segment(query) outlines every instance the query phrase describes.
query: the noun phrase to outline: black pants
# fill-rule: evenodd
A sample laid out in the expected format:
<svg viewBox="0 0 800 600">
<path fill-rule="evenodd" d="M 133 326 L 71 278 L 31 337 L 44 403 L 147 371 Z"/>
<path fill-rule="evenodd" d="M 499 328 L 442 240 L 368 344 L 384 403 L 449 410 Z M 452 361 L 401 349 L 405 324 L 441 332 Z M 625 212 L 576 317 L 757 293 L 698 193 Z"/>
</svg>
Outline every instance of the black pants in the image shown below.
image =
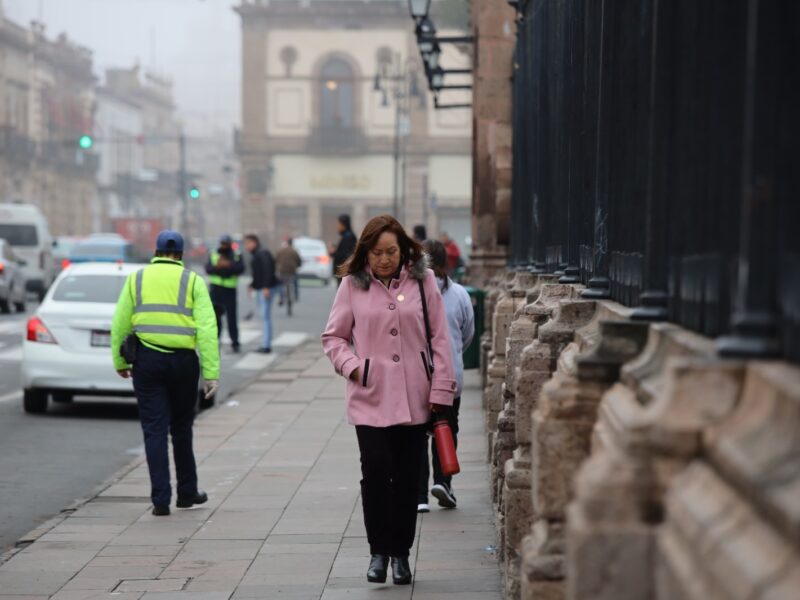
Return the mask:
<svg viewBox="0 0 800 600">
<path fill-rule="evenodd" d="M 192 434 L 199 375 L 198 357 L 194 351 L 181 351 L 167 354 L 139 345 L 133 371 L 133 381 L 144 438 L 146 455 L 151 483 L 151 499 L 154 505 L 169 506 L 171 499 L 171 492 L 168 447 L 168 433 L 171 434 L 177 479 L 177 491 L 179 496 L 191 496 L 197 492 L 197 474 L 192 442 Z"/>
<path fill-rule="evenodd" d="M 221 311 L 226 315 L 228 330 L 234 349 L 240 346 L 239 339 L 238 323 L 237 304 L 238 290 L 235 288 L 229 288 L 214 285 L 210 286 L 210 299 L 215 306 L 223 307 L 222 311 L 216 310 L 217 319 L 218 335 L 222 335 L 221 320 L 222 322 Z"/>
<path fill-rule="evenodd" d="M 360 425 L 356 427 L 361 459 L 362 480 L 361 487 L 364 518 L 371 554 L 382 554 L 397 557 L 408 557 L 415 535 L 417 512 L 417 492 L 421 460 L 426 438 L 426 425 L 396 426 L 381 428 Z"/>
<path fill-rule="evenodd" d="M 426 442 L 423 452 L 419 483 L 418 503 L 428 503 L 428 487 L 430 472 L 427 447 Z M 445 484 L 449 490 L 452 480 L 452 476 L 444 476 L 442 470 L 439 456 L 434 438 L 431 435 L 431 450 L 433 466 L 433 484 Z M 458 444 L 458 420 L 461 398 L 457 396 L 454 400 L 452 408 L 445 413 L 444 416 L 450 425 L 453 436 L 453 439 L 456 449 Z M 438 414 L 434 418 L 441 418 Z"/>
</svg>

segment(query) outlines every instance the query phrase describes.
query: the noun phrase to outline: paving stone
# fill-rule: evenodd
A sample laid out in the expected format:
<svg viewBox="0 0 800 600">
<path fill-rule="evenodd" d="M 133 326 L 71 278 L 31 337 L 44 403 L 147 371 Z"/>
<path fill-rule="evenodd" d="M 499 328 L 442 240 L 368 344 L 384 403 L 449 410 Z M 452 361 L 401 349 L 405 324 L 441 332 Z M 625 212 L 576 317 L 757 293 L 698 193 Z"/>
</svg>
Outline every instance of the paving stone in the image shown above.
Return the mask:
<svg viewBox="0 0 800 600">
<path fill-rule="evenodd" d="M 113 592 L 147 592 L 151 591 L 155 592 L 166 591 L 179 591 L 183 589 L 189 580 L 185 578 L 177 579 L 155 579 L 149 580 L 143 579 L 123 580 Z"/>
</svg>

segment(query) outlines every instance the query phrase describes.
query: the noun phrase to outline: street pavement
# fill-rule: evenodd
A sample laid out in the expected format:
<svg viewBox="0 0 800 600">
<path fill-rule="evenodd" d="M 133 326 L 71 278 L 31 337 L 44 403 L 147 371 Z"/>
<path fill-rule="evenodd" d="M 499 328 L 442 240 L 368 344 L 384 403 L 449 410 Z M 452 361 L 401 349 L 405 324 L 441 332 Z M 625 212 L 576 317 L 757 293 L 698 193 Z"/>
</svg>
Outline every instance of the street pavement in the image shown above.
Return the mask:
<svg viewBox="0 0 800 600">
<path fill-rule="evenodd" d="M 46 415 L 29 415 L 23 412 L 20 378 L 21 346 L 27 318 L 35 311 L 35 304 L 30 301 L 28 314 L 0 315 L 0 554 L 12 546 L 25 534 L 80 499 L 90 496 L 103 481 L 143 452 L 141 433 L 134 399 L 78 397 L 72 404 L 51 404 Z M 324 287 L 308 281 L 301 289 L 301 302 L 295 305 L 292 319 L 276 304 L 273 309 L 273 321 L 275 325 L 274 355 L 263 355 L 250 352 L 260 345 L 260 322 L 256 316 L 245 320 L 255 303 L 242 290 L 240 302 L 242 337 L 245 353 L 234 355 L 228 351 L 227 334 L 223 335 L 222 371 L 220 401 L 250 381 L 274 361 L 308 339 L 316 339 L 322 331 L 335 290 L 335 286 Z"/>
<path fill-rule="evenodd" d="M 146 465 L 141 457 L 92 499 L 31 534 L 33 541 L 0 566 L 0 600 L 12 598 L 66 600 L 107 599 L 220 600 L 252 598 L 297 600 L 376 599 L 500 600 L 501 582 L 493 547 L 495 536 L 489 492 L 478 375 L 469 371 L 463 397 L 459 454 L 463 472 L 453 480 L 460 507 L 455 510 L 435 509 L 419 519 L 417 541 L 410 557 L 416 575 L 413 586 L 367 583 L 365 576 L 369 555 L 360 509 L 358 449 L 353 428 L 345 422 L 344 381 L 334 374 L 317 340 L 310 340 L 268 366 L 251 384 L 199 418 L 195 430 L 200 482 L 210 495 L 209 503 L 164 517 L 151 516 Z"/>
</svg>

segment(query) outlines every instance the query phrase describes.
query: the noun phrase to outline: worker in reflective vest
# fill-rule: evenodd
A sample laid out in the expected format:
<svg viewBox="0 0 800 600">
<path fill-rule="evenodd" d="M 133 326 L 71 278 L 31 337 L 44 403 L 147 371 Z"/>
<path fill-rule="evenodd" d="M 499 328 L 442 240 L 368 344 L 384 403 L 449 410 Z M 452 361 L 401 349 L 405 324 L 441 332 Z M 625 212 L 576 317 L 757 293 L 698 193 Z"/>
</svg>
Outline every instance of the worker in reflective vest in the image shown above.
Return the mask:
<svg viewBox="0 0 800 600">
<path fill-rule="evenodd" d="M 205 397 L 211 398 L 218 390 L 219 370 L 219 351 L 215 315 L 205 283 L 201 277 L 182 266 L 183 238 L 176 231 L 162 231 L 157 238 L 155 257 L 150 264 L 128 277 L 117 304 L 112 326 L 112 353 L 115 367 L 122 378 L 132 377 L 138 406 L 151 482 L 151 495 L 154 515 L 161 516 L 170 514 L 171 493 L 167 433 L 171 431 L 177 479 L 177 508 L 187 508 L 207 501 L 207 495 L 199 489 L 192 443 L 192 432 L 201 362 Z M 124 343 L 126 359 L 120 350 Z M 196 350 L 200 350 L 200 362 Z"/>
<path fill-rule="evenodd" d="M 241 254 L 233 248 L 233 240 L 229 235 L 225 235 L 220 238 L 218 249 L 210 254 L 209 259 L 205 267 L 206 272 L 209 276 L 211 299 L 217 314 L 217 325 L 219 333 L 221 333 L 221 315 L 225 313 L 233 352 L 238 353 L 240 349 L 237 308 L 238 284 L 239 276 L 244 273 L 245 267 Z"/>
</svg>

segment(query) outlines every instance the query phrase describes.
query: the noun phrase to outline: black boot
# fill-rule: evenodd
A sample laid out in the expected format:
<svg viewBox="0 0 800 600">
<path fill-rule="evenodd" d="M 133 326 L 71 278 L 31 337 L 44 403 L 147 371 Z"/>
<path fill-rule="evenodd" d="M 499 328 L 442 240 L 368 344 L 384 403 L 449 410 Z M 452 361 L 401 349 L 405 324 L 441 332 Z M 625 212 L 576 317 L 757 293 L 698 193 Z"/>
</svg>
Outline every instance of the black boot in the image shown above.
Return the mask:
<svg viewBox="0 0 800 600">
<path fill-rule="evenodd" d="M 200 490 L 192 496 L 184 497 L 179 495 L 176 504 L 177 508 L 187 508 L 204 503 L 209 499 L 206 493 Z"/>
<path fill-rule="evenodd" d="M 389 562 L 389 556 L 378 554 L 372 554 L 370 563 L 367 574 L 368 581 L 374 583 L 385 583 L 387 577 L 387 573 Z"/>
<path fill-rule="evenodd" d="M 393 576 L 393 583 L 396 585 L 409 585 L 412 581 L 412 574 L 410 568 L 409 562 L 407 557 L 398 558 L 392 557 L 391 561 Z"/>
</svg>

